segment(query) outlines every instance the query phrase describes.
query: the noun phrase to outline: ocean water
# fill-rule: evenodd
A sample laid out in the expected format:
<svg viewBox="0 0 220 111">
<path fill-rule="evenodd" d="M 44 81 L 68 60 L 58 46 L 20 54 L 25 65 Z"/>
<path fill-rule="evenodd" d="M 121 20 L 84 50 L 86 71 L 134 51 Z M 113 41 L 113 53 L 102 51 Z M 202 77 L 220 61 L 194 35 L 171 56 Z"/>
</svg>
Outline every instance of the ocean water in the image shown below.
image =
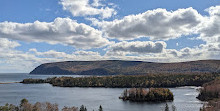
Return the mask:
<svg viewBox="0 0 220 111">
<path fill-rule="evenodd" d="M 87 107 L 88 111 L 92 111 L 93 109 L 97 111 L 99 106 L 102 105 L 104 111 L 163 111 L 166 103 L 139 103 L 135 102 L 123 101 L 117 98 L 121 95 L 122 91 L 123 93 L 124 88 L 87 88 L 71 87 L 73 88 L 65 87 L 54 87 L 49 84 L 30 84 L 12 83 L 10 84 L 0 84 L 0 105 L 3 105 L 7 103 L 10 103 L 18 105 L 21 99 L 25 98 L 29 100 L 29 102 L 33 103 L 38 102 L 45 102 L 58 103 L 59 107 L 68 106 L 72 106 L 81 107 L 79 106 L 84 105 Z M 169 88 L 174 94 L 174 102 L 167 102 L 171 110 L 171 105 L 175 105 L 178 111 L 199 111 L 200 107 L 204 104 L 196 98 L 199 92 L 197 91 L 198 87 L 180 87 L 176 88 Z M 50 75 L 40 75 L 18 74 L 0 74 L 0 83 L 13 82 L 19 82 L 26 78 L 40 78 L 45 79 L 43 78 L 54 77 Z M 72 77 L 78 77 L 80 76 L 72 75 Z M 54 75 L 57 76 L 64 76 L 62 75 Z"/>
</svg>

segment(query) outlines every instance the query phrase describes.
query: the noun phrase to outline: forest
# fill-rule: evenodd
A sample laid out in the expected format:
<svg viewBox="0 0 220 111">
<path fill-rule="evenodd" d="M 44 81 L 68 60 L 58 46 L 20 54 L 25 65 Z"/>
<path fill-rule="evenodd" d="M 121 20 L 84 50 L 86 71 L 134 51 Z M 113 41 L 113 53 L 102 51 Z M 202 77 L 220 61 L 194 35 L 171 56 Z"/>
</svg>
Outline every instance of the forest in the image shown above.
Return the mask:
<svg viewBox="0 0 220 111">
<path fill-rule="evenodd" d="M 136 88 L 140 87 L 145 88 L 155 87 L 153 88 L 168 87 L 191 86 L 201 86 L 205 83 L 209 82 L 220 76 L 220 74 L 214 73 L 205 73 L 203 74 L 158 74 L 138 75 L 132 75 L 106 76 L 95 76 L 83 77 L 79 77 L 73 78 L 75 77 L 56 77 L 44 79 L 34 79 L 28 78 L 30 79 L 25 79 L 20 83 L 29 84 L 44 83 L 48 83 L 54 86 L 65 87 L 99 87 L 120 88 Z"/>
<path fill-rule="evenodd" d="M 0 111 L 60 111 L 57 103 L 53 104 L 48 102 L 40 103 L 42 102 L 36 102 L 35 104 L 31 104 L 27 99 L 23 99 L 20 101 L 20 105 L 18 106 L 12 104 L 8 104 L 8 103 L 3 106 L 0 106 Z M 74 106 L 70 107 L 65 106 L 60 110 L 63 111 L 87 111 L 87 110 L 86 106 L 82 105 L 81 106 L 80 108 Z M 100 104 L 98 111 L 103 111 L 103 109 L 101 105 Z"/>
<path fill-rule="evenodd" d="M 123 95 L 118 98 L 120 99 L 127 100 L 137 102 L 158 102 L 173 101 L 174 97 L 172 92 L 169 89 L 165 88 L 150 88 L 147 90 L 143 88 L 132 88 L 128 90 L 127 89 L 121 94 Z"/>
<path fill-rule="evenodd" d="M 220 107 L 220 77 L 219 77 L 214 80 L 210 82 L 204 84 L 200 90 L 200 93 L 197 98 L 203 101 L 208 101 L 208 104 L 205 104 L 203 108 L 201 108 L 201 111 L 219 111 Z"/>
<path fill-rule="evenodd" d="M 20 104 L 18 106 L 11 104 L 6 103 L 4 106 L 0 106 L 0 111 L 88 111 L 86 107 L 87 106 L 81 105 L 80 108 L 73 106 L 69 107 L 65 106 L 60 110 L 58 106 L 58 104 L 54 103 L 54 104 L 47 102 L 42 102 L 44 103 L 38 102 L 34 103 L 36 104 L 32 104 L 26 99 L 22 99 L 20 102 Z M 166 104 L 163 110 L 164 111 L 176 111 L 176 109 L 175 105 L 172 105 L 171 109 L 166 102 Z M 98 111 L 104 111 L 103 107 L 101 105 L 98 107 Z M 96 110 L 91 110 L 94 111 Z"/>
</svg>

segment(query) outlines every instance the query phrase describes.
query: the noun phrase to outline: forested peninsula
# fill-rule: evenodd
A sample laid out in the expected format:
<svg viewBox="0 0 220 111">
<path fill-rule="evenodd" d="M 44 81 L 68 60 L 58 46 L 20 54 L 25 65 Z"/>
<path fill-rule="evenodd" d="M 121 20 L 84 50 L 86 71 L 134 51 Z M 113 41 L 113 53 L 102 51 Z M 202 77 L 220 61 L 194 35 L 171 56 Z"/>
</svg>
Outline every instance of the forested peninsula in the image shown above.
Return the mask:
<svg viewBox="0 0 220 111">
<path fill-rule="evenodd" d="M 210 82 L 203 84 L 201 90 L 200 88 L 200 93 L 197 98 L 200 100 L 204 101 L 208 101 L 208 103 L 206 104 L 204 104 L 203 109 L 202 107 L 200 111 L 219 111 L 220 107 L 220 77 L 219 77 L 214 80 Z"/>
<path fill-rule="evenodd" d="M 99 87 L 120 88 L 129 88 L 140 87 L 144 88 L 155 87 L 153 88 L 160 87 L 170 87 L 191 86 L 201 86 L 205 83 L 209 82 L 220 76 L 220 74 L 218 73 L 205 73 L 203 74 L 157 74 L 137 75 L 127 75 L 107 76 L 99 76 L 79 77 L 75 77 L 77 78 L 71 77 L 56 77 L 44 79 L 25 79 L 20 83 L 29 84 L 44 83 L 48 83 L 54 86 L 65 87 Z"/>
</svg>

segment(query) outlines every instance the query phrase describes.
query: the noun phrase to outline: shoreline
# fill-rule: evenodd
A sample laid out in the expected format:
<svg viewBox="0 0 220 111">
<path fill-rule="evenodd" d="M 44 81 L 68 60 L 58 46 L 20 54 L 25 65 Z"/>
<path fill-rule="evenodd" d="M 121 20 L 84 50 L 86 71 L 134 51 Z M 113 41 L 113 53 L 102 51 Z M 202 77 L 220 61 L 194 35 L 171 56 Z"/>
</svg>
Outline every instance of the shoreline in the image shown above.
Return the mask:
<svg viewBox="0 0 220 111">
<path fill-rule="evenodd" d="M 0 82 L 0 84 L 10 84 L 17 83 L 21 83 L 19 82 Z"/>
</svg>

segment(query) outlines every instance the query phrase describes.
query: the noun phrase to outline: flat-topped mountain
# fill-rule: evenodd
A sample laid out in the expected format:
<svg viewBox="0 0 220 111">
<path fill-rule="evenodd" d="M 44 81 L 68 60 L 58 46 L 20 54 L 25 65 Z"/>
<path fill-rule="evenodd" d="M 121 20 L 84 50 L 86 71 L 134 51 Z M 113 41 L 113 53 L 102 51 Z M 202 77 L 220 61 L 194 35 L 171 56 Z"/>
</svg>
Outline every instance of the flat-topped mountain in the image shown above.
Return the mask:
<svg viewBox="0 0 220 111">
<path fill-rule="evenodd" d="M 59 74 L 63 75 L 67 74 L 88 75 L 117 75 L 122 74 L 127 75 L 148 74 L 152 73 L 156 74 L 163 73 L 206 73 L 204 72 L 210 73 L 215 72 L 220 73 L 220 60 L 207 60 L 191 61 L 187 62 L 171 63 L 157 63 L 153 62 L 135 61 L 114 60 L 104 60 L 100 61 L 67 61 L 63 62 L 47 63 L 41 65 L 35 68 L 34 70 L 29 73 L 32 74 Z"/>
</svg>

